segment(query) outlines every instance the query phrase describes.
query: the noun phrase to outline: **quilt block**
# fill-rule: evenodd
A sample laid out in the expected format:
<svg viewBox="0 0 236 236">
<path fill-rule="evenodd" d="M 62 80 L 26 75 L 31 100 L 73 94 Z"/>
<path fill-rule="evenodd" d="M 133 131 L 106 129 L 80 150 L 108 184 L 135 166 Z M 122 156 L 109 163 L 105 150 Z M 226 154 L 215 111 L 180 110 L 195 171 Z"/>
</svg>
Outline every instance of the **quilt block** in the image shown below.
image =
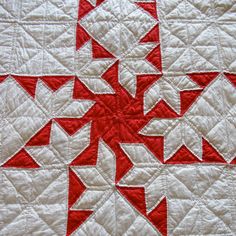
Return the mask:
<svg viewBox="0 0 236 236">
<path fill-rule="evenodd" d="M 0 235 L 7 236 L 35 235 L 50 236 L 146 236 L 221 235 L 230 236 L 236 235 L 236 54 L 236 5 L 234 0 L 201 1 L 197 0 L 42 0 L 33 1 L 27 0 L 0 0 L 0 209 Z"/>
</svg>

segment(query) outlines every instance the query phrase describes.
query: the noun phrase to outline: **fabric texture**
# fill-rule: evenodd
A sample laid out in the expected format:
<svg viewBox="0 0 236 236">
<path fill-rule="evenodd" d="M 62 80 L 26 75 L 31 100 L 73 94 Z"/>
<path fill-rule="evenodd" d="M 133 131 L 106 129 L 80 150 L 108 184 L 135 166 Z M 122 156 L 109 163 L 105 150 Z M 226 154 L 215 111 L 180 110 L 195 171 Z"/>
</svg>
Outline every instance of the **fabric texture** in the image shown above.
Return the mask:
<svg viewBox="0 0 236 236">
<path fill-rule="evenodd" d="M 5 236 L 148 236 L 201 236 L 231 236 L 236 235 L 236 47 L 236 0 L 30 0 L 0 0 L 0 213 L 0 235 Z"/>
</svg>

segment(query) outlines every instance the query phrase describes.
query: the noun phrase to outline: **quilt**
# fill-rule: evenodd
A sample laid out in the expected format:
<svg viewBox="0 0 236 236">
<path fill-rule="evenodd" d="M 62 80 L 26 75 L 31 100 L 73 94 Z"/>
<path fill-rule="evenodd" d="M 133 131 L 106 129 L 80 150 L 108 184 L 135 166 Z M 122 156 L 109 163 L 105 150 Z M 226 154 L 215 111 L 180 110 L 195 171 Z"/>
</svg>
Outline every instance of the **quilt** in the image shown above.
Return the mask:
<svg viewBox="0 0 236 236">
<path fill-rule="evenodd" d="M 236 0 L 28 0 L 0 0 L 0 236 L 198 236 L 236 236 Z"/>
</svg>

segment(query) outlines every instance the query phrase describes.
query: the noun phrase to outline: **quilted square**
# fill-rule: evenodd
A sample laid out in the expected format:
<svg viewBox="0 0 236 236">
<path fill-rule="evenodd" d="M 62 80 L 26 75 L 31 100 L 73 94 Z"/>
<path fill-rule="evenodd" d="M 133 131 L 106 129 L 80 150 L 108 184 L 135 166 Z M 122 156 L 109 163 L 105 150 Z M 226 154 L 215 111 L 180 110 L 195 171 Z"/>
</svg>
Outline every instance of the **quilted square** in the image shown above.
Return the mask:
<svg viewBox="0 0 236 236">
<path fill-rule="evenodd" d="M 232 236 L 236 234 L 236 82 L 235 60 L 236 40 L 234 33 L 236 25 L 235 0 L 217 0 L 213 1 L 185 0 L 158 1 L 154 0 L 32 0 L 0 1 L 0 208 L 0 235 L 7 236 L 35 235 L 62 236 L 200 236 Z"/>
</svg>

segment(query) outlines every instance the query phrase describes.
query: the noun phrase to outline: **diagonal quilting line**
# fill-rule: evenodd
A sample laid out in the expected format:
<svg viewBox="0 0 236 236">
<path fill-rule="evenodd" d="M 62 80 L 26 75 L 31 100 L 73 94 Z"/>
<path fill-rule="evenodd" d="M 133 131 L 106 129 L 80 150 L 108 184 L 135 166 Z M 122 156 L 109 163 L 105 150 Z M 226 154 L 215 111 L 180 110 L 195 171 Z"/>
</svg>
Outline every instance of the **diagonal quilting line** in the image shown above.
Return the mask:
<svg viewBox="0 0 236 236">
<path fill-rule="evenodd" d="M 218 19 L 222 17 L 224 14 L 229 13 L 230 10 L 231 12 L 231 10 L 235 5 L 236 4 L 232 4 L 229 9 L 227 9 L 224 13 L 223 11 L 222 15 L 220 15 L 219 14 Z M 221 7 L 221 9 L 222 9 L 222 8 Z"/>
<path fill-rule="evenodd" d="M 12 23 L 8 24 L 0 24 L 3 25 L 7 25 L 7 27 L 1 30 L 0 33 L 1 34 L 2 34 L 8 29 L 11 27 L 14 27 L 14 24 Z"/>
<path fill-rule="evenodd" d="M 96 168 L 97 169 L 99 173 L 105 181 L 105 183 L 106 181 L 108 185 L 112 187 L 113 187 L 112 182 L 113 184 L 113 181 L 109 181 L 109 180 L 108 176 L 104 173 L 103 172 L 102 168 L 101 170 L 97 165 Z M 114 168 L 115 170 L 115 167 Z"/>
<path fill-rule="evenodd" d="M 190 195 L 194 195 L 195 198 L 196 196 L 195 192 L 194 194 L 193 192 L 190 188 L 189 190 L 189 187 L 182 182 L 179 178 L 172 173 L 168 171 L 168 174 L 175 178 L 176 180 L 184 186 L 185 186 L 185 188 L 192 194 Z"/>
<path fill-rule="evenodd" d="M 50 150 L 51 151 L 52 151 L 56 158 L 59 159 L 60 162 L 64 164 L 64 160 L 62 159 L 61 158 L 60 152 L 53 146 L 53 144 L 48 145 L 47 146 Z M 69 144 L 67 148 L 69 149 Z M 50 142 L 51 143 L 51 139 Z M 49 165 L 51 165 L 50 163 Z M 66 147 L 66 144 L 65 145 Z M 52 149 L 51 147 L 52 146 Z"/>
<path fill-rule="evenodd" d="M 55 43 L 63 36 L 67 33 L 68 33 L 69 29 L 70 31 L 70 26 L 69 28 L 68 26 L 66 30 L 62 30 L 64 31 L 62 32 L 58 35 L 57 34 L 56 38 L 52 39 L 54 40 L 48 44 L 47 43 L 47 47 L 48 47 L 54 43 Z"/>
<path fill-rule="evenodd" d="M 189 210 L 188 210 L 186 214 L 185 212 L 185 214 L 181 220 L 176 224 L 178 225 L 175 225 L 173 230 L 172 233 L 175 233 L 173 232 L 177 230 L 179 225 L 183 222 L 188 215 L 191 210 L 197 205 L 197 203 L 195 200 L 193 206 L 191 206 Z"/>
<path fill-rule="evenodd" d="M 56 235 L 58 235 L 58 232 L 55 231 L 52 226 L 49 225 L 46 220 L 43 219 L 36 210 L 31 207 L 31 208 L 37 215 L 46 225 L 48 228 L 52 230 L 55 234 Z"/>
<path fill-rule="evenodd" d="M 233 146 L 234 145 L 233 142 L 234 141 L 231 141 L 230 137 L 231 137 L 230 133 L 231 133 L 229 130 L 229 124 L 227 123 L 228 119 L 226 117 L 224 121 L 225 125 L 225 129 L 226 135 L 227 136 L 225 141 L 226 141 L 227 146 L 226 150 L 230 150 L 230 144 L 231 142 Z M 229 158 L 229 155 L 226 154 L 228 158 Z"/>
<path fill-rule="evenodd" d="M 236 57 L 232 62 L 227 65 L 228 69 L 229 68 L 235 63 L 236 59 Z M 234 40 L 235 42 L 235 39 Z"/>
<path fill-rule="evenodd" d="M 222 175 L 225 171 L 224 169 L 223 169 L 220 174 L 214 181 L 214 182 L 211 183 L 208 187 L 199 197 L 203 197 L 203 195 L 205 195 L 210 188 L 220 179 Z"/>
<path fill-rule="evenodd" d="M 112 234 L 110 234 L 106 228 L 101 224 L 100 224 L 96 218 L 94 218 L 94 219 L 97 224 L 98 225 L 103 228 L 107 235 L 112 236 Z"/>
<path fill-rule="evenodd" d="M 188 53 L 189 55 L 189 49 L 187 48 L 170 47 L 167 49 L 174 49 L 172 48 L 176 49 L 180 49 L 184 50 L 180 53 L 180 55 L 177 54 L 177 58 L 175 55 L 175 59 L 174 57 L 167 69 L 169 69 L 170 71 L 171 67 L 176 66 L 176 64 L 175 66 L 177 60 L 182 57 L 185 53 Z M 165 54 L 164 50 L 162 49 L 164 53 L 161 54 Z M 163 60 L 161 61 L 167 61 L 165 60 L 161 59 Z M 179 50 L 178 51 L 179 53 Z M 175 52 L 176 54 L 176 51 Z"/>
<path fill-rule="evenodd" d="M 27 198 L 26 200 L 26 198 L 23 194 L 18 191 L 12 180 L 9 179 L 5 173 L 4 175 L 9 182 L 10 184 L 11 182 L 11 184 L 19 195 L 23 197 L 23 199 L 27 202 L 29 202 Z M 21 206 L 22 206 L 22 205 L 21 204 Z"/>
<path fill-rule="evenodd" d="M 204 13 L 201 9 L 197 8 L 198 7 L 194 5 L 193 2 L 191 2 L 187 0 L 186 0 L 186 4 L 187 3 L 200 12 L 197 13 L 203 14 L 205 17 L 207 16 L 206 13 Z M 205 8 L 204 7 L 204 9 L 205 9 Z"/>
<path fill-rule="evenodd" d="M 137 38 L 137 35 L 136 37 L 135 32 L 132 32 L 131 29 L 130 29 L 122 22 L 121 21 L 121 25 L 125 27 L 133 36 L 136 40 L 136 42 L 138 42 L 140 38 L 141 38 L 148 33 L 150 29 L 153 29 L 151 28 L 155 25 L 154 23 L 151 27 L 150 25 L 150 28 L 146 33 L 145 31 L 144 34 Z M 128 51 L 127 49 L 126 53 Z M 120 31 L 121 33 L 121 30 Z"/>
<path fill-rule="evenodd" d="M 26 142 L 25 138 L 22 136 L 26 135 L 24 133 L 21 135 L 16 128 L 13 123 L 10 123 L 10 121 L 6 119 L 5 120 L 14 130 L 19 136 L 19 138 L 24 142 L 22 143 Z M 39 130 L 47 123 L 45 122 L 42 126 L 41 124 L 38 130 Z M 16 121 L 17 118 L 11 118 Z M 29 116 L 27 117 L 32 119 L 32 117 Z M 37 131 L 32 134 L 34 135 Z M 43 117 L 42 120 L 44 120 Z M 29 139 L 30 138 L 26 139 L 29 140 Z M 20 118 L 22 118 L 21 116 Z M 17 150 L 19 150 L 18 148 Z"/>
<path fill-rule="evenodd" d="M 140 217 L 140 215 L 136 216 L 136 217 L 134 221 L 135 222 L 132 222 L 126 230 L 123 235 L 125 235 L 125 233 L 127 233 L 132 226 L 133 226 L 136 221 L 137 221 L 138 217 Z"/>
<path fill-rule="evenodd" d="M 50 1 L 50 4 L 54 5 L 56 8 L 60 10 L 66 15 L 73 20 L 73 17 L 66 12 L 65 11 L 64 9 L 59 7 L 52 1 Z M 78 6 L 77 5 L 77 7 L 78 7 Z"/>
<path fill-rule="evenodd" d="M 211 86 L 210 86 L 208 87 L 206 88 L 208 89 L 204 89 L 203 94 L 202 92 L 201 96 L 198 97 L 196 101 L 192 104 L 188 110 L 187 115 L 191 112 L 192 109 L 200 99 L 204 99 L 205 102 L 217 113 L 216 117 L 220 117 L 225 114 L 221 114 L 221 112 L 217 110 L 216 109 L 214 106 L 214 104 L 210 102 L 210 100 L 205 98 L 204 95 L 207 93 Z M 205 114 L 204 117 L 207 117 Z M 185 116 L 187 117 L 189 116 L 187 116 Z"/>
<path fill-rule="evenodd" d="M 97 210 L 96 207 L 97 206 L 101 205 L 104 201 L 104 199 L 107 200 L 106 196 L 111 196 L 108 194 L 111 194 L 113 192 L 111 188 L 109 187 L 104 186 L 100 187 L 93 187 L 95 186 L 90 187 L 86 186 L 86 189 L 80 196 L 72 206 L 70 209 L 73 210 L 82 210 L 81 208 L 75 207 L 73 206 L 77 204 L 75 203 L 80 203 L 82 198 L 87 195 L 87 191 L 89 191 L 104 192 L 104 193 L 95 204 L 92 208 L 94 208 L 96 209 L 92 211 L 96 211 Z M 89 209 L 88 207 L 85 209 L 91 210 L 91 208 Z M 79 176 L 78 176 L 79 178 L 81 177 Z M 85 210 L 84 208 L 83 210 Z"/>
<path fill-rule="evenodd" d="M 203 99 L 204 99 L 205 102 L 209 104 L 207 105 L 210 105 L 211 109 L 212 107 L 214 111 L 218 113 L 217 114 L 213 116 L 210 117 L 218 117 L 222 118 L 223 115 L 223 117 L 227 115 L 229 111 L 225 113 L 222 114 L 219 110 L 217 110 L 218 108 L 214 106 L 214 103 L 210 101 L 210 100 L 203 96 L 206 92 L 208 89 L 207 89 L 201 97 Z M 223 101 L 222 97 L 223 97 L 221 92 L 221 100 Z M 192 106 L 195 104 L 194 102 Z M 218 120 L 221 121 L 221 120 L 222 119 Z M 206 117 L 205 115 L 204 117 Z"/>
<path fill-rule="evenodd" d="M 40 196 L 53 184 L 57 179 L 58 181 L 58 178 L 65 172 L 61 170 L 61 171 L 58 172 L 58 173 L 49 184 L 47 184 L 46 188 L 40 193 L 39 193 L 34 200 L 33 198 L 31 202 L 33 202 L 37 201 Z"/>
<path fill-rule="evenodd" d="M 68 72 L 71 73 L 71 72 L 68 67 L 68 65 L 65 65 L 63 61 L 59 60 L 59 58 L 57 58 L 51 53 L 53 52 L 49 52 L 46 48 L 44 49 L 48 54 L 49 55 L 54 59 L 54 62 L 57 62 L 60 66 L 64 67 L 62 68 L 64 69 Z M 62 51 L 64 48 L 61 48 Z M 45 64 L 45 61 L 44 62 Z"/>
<path fill-rule="evenodd" d="M 169 9 L 171 10 L 167 13 L 165 12 L 166 17 L 167 16 L 171 14 L 182 2 L 182 0 L 179 0 L 176 5 L 174 5 L 172 9 Z M 172 5 L 174 2 L 175 1 L 172 2 L 171 0 Z M 165 10 L 167 9 L 166 7 Z M 162 10 L 162 9 L 161 8 L 161 10 Z"/>
<path fill-rule="evenodd" d="M 191 44 L 197 43 L 196 42 L 196 40 L 200 38 L 203 33 L 205 33 L 206 29 L 207 31 L 211 25 L 212 24 L 201 24 L 199 25 L 204 26 L 203 30 L 202 28 L 200 34 L 198 30 L 198 33 L 194 39 L 192 41 L 191 39 Z M 190 27 L 188 26 L 187 26 L 188 28 Z"/>
<path fill-rule="evenodd" d="M 175 27 L 171 28 L 171 26 L 175 26 L 174 25 L 167 22 L 168 29 L 165 25 L 165 30 L 169 32 L 171 36 L 171 37 L 175 37 L 177 39 L 185 45 L 187 45 L 186 42 L 184 42 L 182 38 L 172 31 L 175 30 Z M 184 25 L 185 35 L 187 38 L 187 25 L 182 23 L 181 21 L 181 24 L 178 23 L 177 26 L 179 25 L 181 25 L 182 29 L 183 27 Z M 162 44 L 164 43 L 166 42 L 162 42 Z"/>
<path fill-rule="evenodd" d="M 2 9 L 3 10 L 6 12 L 8 13 L 6 14 L 8 14 L 13 18 L 15 18 L 14 14 L 13 16 L 12 13 L 5 8 L 3 4 L 0 4 L 0 6 Z"/>
<path fill-rule="evenodd" d="M 34 36 L 29 32 L 25 26 L 26 25 L 22 25 L 18 24 L 18 26 L 22 29 L 25 34 L 26 32 L 27 37 L 28 35 L 30 39 L 31 40 L 27 39 L 29 43 L 30 40 L 34 42 L 32 43 L 36 43 L 38 47 L 41 47 L 38 49 L 42 49 L 43 47 L 43 45 L 37 40 L 36 36 Z M 19 30 L 18 31 L 19 33 Z"/>
<path fill-rule="evenodd" d="M 39 49 L 36 50 L 39 50 L 35 53 L 37 54 L 34 54 L 30 59 L 29 57 L 26 61 L 22 62 L 24 63 L 20 65 L 21 66 L 17 65 L 17 70 L 18 71 L 24 66 L 31 61 L 33 61 L 31 60 L 40 54 L 40 53 Z"/>
<path fill-rule="evenodd" d="M 36 106 L 33 102 L 29 97 L 25 96 L 25 100 L 18 106 L 17 106 L 7 114 L 6 113 L 6 118 L 19 118 L 19 116 L 14 116 L 14 115 L 12 116 L 13 113 L 18 113 L 16 112 L 22 110 L 22 107 L 27 103 L 29 103 L 29 100 L 31 102 L 30 107 L 34 108 L 35 106 L 40 109 L 41 112 L 41 110 L 40 107 Z M 21 93 L 22 91 L 23 93 L 23 87 L 21 87 L 20 83 L 19 85 L 22 89 Z M 33 116 L 36 117 L 42 118 L 43 117 L 37 116 Z M 27 117 L 27 115 L 23 115 L 26 117 Z M 31 118 L 33 117 L 31 116 L 30 116 Z"/>
<path fill-rule="evenodd" d="M 4 73 L 9 72 L 7 68 L 9 67 L 8 63 L 6 66 L 7 67 L 6 69 L 2 63 L 0 63 L 0 68 L 4 71 L 6 72 Z M 7 63 L 11 62 L 10 61 L 9 59 L 10 59 L 9 57 Z M 10 51 L 10 48 L 9 49 Z"/>
<path fill-rule="evenodd" d="M 93 59 L 89 58 L 89 60 L 86 60 L 86 62 L 83 66 L 78 69 L 79 72 L 77 73 L 79 77 L 83 78 L 84 77 L 88 78 L 91 77 L 98 78 L 96 77 L 101 77 L 104 72 L 114 64 L 114 60 L 116 63 L 116 59 L 101 59 L 103 60 L 97 59 Z M 84 68 L 85 70 L 88 66 L 89 64 L 90 66 L 91 62 L 92 62 L 94 61 L 99 62 L 97 61 L 104 62 L 110 62 L 110 63 L 106 69 L 100 74 L 89 76 L 85 74 L 82 73 L 84 73 L 83 70 Z"/>
<path fill-rule="evenodd" d="M 42 5 L 46 3 L 46 0 L 43 0 L 43 3 L 41 2 L 38 3 L 40 4 L 35 6 L 37 7 L 34 7 L 31 9 L 30 10 L 22 19 L 23 20 L 31 13 L 42 6 Z M 44 14 L 45 16 L 46 9 L 45 7 Z M 35 0 L 34 3 L 36 2 Z"/>
<path fill-rule="evenodd" d="M 233 232 L 229 225 L 216 213 L 205 204 L 207 203 L 203 203 L 203 204 L 209 211 L 215 215 L 215 217 L 219 219 L 224 225 L 225 227 L 226 225 L 226 227 L 232 234 L 233 236 L 235 232 Z"/>
<path fill-rule="evenodd" d="M 192 50 L 198 55 L 210 64 L 216 69 L 217 69 L 217 66 L 215 65 L 207 59 L 206 58 L 205 56 L 198 51 L 196 51 L 192 46 L 191 49 Z M 210 46 L 206 46 L 206 48 L 210 48 Z M 218 53 L 216 50 L 216 55 Z M 196 49 L 198 47 L 197 45 Z M 216 46 L 211 46 L 214 47 Z"/>
<path fill-rule="evenodd" d="M 233 35 L 229 32 L 227 31 L 229 30 L 224 29 L 219 23 L 219 28 L 227 35 L 230 37 L 231 41 L 231 42 L 236 40 L 236 39 L 235 35 Z M 220 32 L 218 33 L 220 34 Z M 221 37 L 222 36 L 220 36 L 220 37 Z"/>
<path fill-rule="evenodd" d="M 83 169 L 82 170 L 86 169 L 90 169 L 93 168 L 97 170 L 100 176 L 101 178 L 102 176 L 102 178 L 107 184 L 107 185 L 112 187 L 111 182 L 110 184 L 108 180 L 107 182 L 107 177 L 104 177 L 104 175 L 102 175 L 100 169 L 96 167 L 98 166 L 95 165 L 89 165 L 81 167 L 77 168 L 79 169 Z M 95 189 L 93 188 L 97 189 L 96 188 L 94 185 L 90 187 L 89 186 L 86 188 L 91 189 Z M 79 173 L 78 175 L 80 176 Z M 105 189 L 107 190 L 106 187 Z"/>
<path fill-rule="evenodd" d="M 116 192 L 130 207 L 136 214 L 137 215 L 135 220 L 139 217 L 143 218 L 150 227 L 152 227 L 153 230 L 158 233 L 159 236 L 160 234 L 159 232 L 150 221 L 135 208 L 126 198 L 127 197 L 124 197 L 117 189 Z M 134 222 L 133 222 L 126 231 L 127 232 L 129 228 L 133 225 Z M 145 204 L 146 206 L 146 201 Z"/>
<path fill-rule="evenodd" d="M 145 189 L 149 187 L 151 186 L 149 185 L 152 185 L 155 180 L 163 175 L 166 175 L 162 172 L 164 172 L 164 168 L 159 168 L 158 166 L 157 171 L 153 176 L 152 176 L 148 182 L 144 185 Z M 153 168 L 153 166 L 149 166 L 152 168 Z M 163 188 L 164 190 L 164 187 Z"/>
<path fill-rule="evenodd" d="M 27 205 L 22 205 L 21 203 L 20 208 L 21 206 L 21 211 L 17 214 L 16 215 L 12 220 L 11 218 L 11 221 L 4 225 L 5 224 L 0 224 L 3 225 L 3 228 L 0 229 L 0 232 L 4 230 L 7 226 L 11 225 L 23 212 L 27 207 Z"/>
<path fill-rule="evenodd" d="M 111 196 L 111 195 L 115 193 L 115 191 L 116 190 L 112 189 L 111 193 L 101 202 L 99 207 L 94 211 L 93 211 L 91 215 L 90 213 L 90 216 L 80 225 L 79 229 L 82 229 L 82 226 L 88 221 L 93 218 L 93 217 L 99 209 L 103 208 L 102 207 L 105 203 Z"/>
</svg>

